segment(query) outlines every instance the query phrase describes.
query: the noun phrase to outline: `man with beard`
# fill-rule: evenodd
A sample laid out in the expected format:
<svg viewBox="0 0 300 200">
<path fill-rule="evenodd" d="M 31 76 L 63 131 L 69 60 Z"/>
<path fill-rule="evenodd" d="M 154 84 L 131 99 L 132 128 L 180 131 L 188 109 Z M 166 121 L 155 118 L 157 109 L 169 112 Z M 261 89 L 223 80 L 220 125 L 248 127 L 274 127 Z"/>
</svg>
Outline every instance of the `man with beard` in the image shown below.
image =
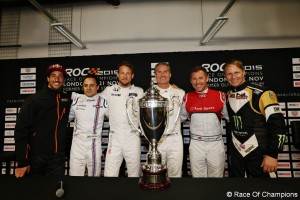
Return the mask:
<svg viewBox="0 0 300 200">
<path fill-rule="evenodd" d="M 127 62 L 123 62 L 119 64 L 117 78 L 118 76 L 119 83 L 111 86 L 106 87 L 104 91 L 101 94 L 102 97 L 108 101 L 109 113 L 109 123 L 110 129 L 108 146 L 106 154 L 104 174 L 105 177 L 118 177 L 120 168 L 124 157 L 126 163 L 127 169 L 128 177 L 139 177 L 141 174 L 140 158 L 141 150 L 141 145 L 140 136 L 138 132 L 131 126 L 128 118 L 126 113 L 126 101 L 129 96 L 133 96 L 136 101 L 143 96 L 143 89 L 132 84 L 132 80 L 134 76 L 133 66 Z M 131 118 L 134 122 L 136 127 L 138 126 L 137 116 L 133 115 Z"/>
<path fill-rule="evenodd" d="M 15 131 L 16 161 L 18 162 L 15 175 L 18 178 L 23 177 L 26 173 L 44 175 L 60 176 L 64 175 L 65 169 L 65 160 L 66 130 L 68 121 L 68 117 L 70 105 L 70 99 L 68 95 L 62 91 L 63 84 L 66 76 L 66 71 L 58 64 L 50 65 L 47 71 L 47 77 L 48 85 L 40 91 L 26 99 L 21 108 L 17 121 Z"/>
</svg>

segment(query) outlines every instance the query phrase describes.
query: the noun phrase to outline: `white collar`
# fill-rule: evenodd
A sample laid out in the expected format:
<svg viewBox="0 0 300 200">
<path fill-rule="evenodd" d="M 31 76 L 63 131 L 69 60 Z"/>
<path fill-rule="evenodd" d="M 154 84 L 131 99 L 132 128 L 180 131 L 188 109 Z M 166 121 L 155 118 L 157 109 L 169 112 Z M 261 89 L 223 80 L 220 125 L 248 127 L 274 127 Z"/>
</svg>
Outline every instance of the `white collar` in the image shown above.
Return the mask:
<svg viewBox="0 0 300 200">
<path fill-rule="evenodd" d="M 205 92 L 205 95 L 208 91 L 208 86 L 206 89 L 201 92 L 195 91 L 200 94 L 204 94 Z"/>
<path fill-rule="evenodd" d="M 169 87 L 164 89 L 159 87 L 157 84 L 156 87 L 160 92 L 165 92 L 165 93 L 170 91 L 172 87 L 170 84 Z"/>
</svg>

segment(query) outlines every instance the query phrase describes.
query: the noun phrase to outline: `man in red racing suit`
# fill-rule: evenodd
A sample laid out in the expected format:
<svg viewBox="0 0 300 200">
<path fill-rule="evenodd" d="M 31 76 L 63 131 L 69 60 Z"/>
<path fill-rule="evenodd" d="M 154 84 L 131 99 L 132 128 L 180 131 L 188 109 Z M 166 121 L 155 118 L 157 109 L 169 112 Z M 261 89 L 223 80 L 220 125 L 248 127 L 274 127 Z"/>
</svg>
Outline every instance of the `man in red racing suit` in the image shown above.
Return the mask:
<svg viewBox="0 0 300 200">
<path fill-rule="evenodd" d="M 226 98 L 225 93 L 208 88 L 207 84 L 208 80 L 208 75 L 205 68 L 197 66 L 191 70 L 190 81 L 195 90 L 186 94 L 184 98 L 184 106 L 181 115 L 181 119 L 184 120 L 190 117 L 190 142 L 189 151 L 191 171 L 193 177 L 223 177 L 224 172 L 225 158 L 224 141 L 223 143 L 221 120 L 222 117 L 228 119 L 226 107 Z"/>
</svg>

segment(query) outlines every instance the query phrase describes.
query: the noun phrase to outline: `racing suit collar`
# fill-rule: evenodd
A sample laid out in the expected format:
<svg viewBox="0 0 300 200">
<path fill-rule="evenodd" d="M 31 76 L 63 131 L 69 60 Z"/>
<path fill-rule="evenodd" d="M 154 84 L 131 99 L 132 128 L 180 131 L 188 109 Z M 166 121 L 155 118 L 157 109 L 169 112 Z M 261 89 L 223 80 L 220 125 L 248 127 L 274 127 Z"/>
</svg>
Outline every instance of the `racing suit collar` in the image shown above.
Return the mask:
<svg viewBox="0 0 300 200">
<path fill-rule="evenodd" d="M 55 95 L 59 93 L 61 93 L 62 90 L 61 89 L 59 90 L 52 89 L 47 86 L 45 86 L 46 91 L 50 92 L 48 93 L 53 93 Z"/>
<path fill-rule="evenodd" d="M 199 92 L 195 90 L 196 93 L 200 94 L 204 94 L 208 93 L 209 88 L 207 87 L 206 89 L 201 92 Z"/>
<path fill-rule="evenodd" d="M 96 95 L 90 97 L 85 95 L 84 95 L 86 99 L 91 99 L 89 100 L 93 99 L 97 99 L 99 95 L 98 96 L 98 92 Z"/>
<path fill-rule="evenodd" d="M 246 81 L 244 83 L 237 87 L 231 87 L 231 89 L 233 92 L 237 92 L 242 90 L 246 88 L 249 83 L 250 82 Z"/>
<path fill-rule="evenodd" d="M 121 87 L 118 83 L 117 88 L 117 90 L 124 89 L 132 89 L 133 86 L 134 88 L 134 84 L 132 84 L 128 87 Z"/>
<path fill-rule="evenodd" d="M 172 87 L 169 83 L 169 87 L 167 88 L 161 88 L 157 85 L 155 85 L 158 90 L 163 91 L 169 91 Z"/>
</svg>

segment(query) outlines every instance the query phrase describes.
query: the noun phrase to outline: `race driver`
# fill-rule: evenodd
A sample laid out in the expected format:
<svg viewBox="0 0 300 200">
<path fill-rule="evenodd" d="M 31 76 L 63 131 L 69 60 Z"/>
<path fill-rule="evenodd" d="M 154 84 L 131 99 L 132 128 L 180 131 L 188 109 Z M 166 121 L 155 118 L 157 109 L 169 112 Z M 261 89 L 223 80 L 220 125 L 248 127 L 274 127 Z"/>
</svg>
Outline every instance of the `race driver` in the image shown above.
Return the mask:
<svg viewBox="0 0 300 200">
<path fill-rule="evenodd" d="M 245 70 L 241 61 L 237 60 L 232 60 L 224 65 L 224 75 L 231 87 L 228 93 L 228 101 L 227 106 L 230 119 L 230 125 L 232 140 L 230 160 L 230 168 L 231 170 L 230 175 L 234 177 L 275 177 L 278 163 L 277 162 L 278 153 L 282 148 L 285 141 L 286 133 L 287 132 L 283 115 L 278 103 L 276 95 L 273 91 L 261 86 L 246 81 L 245 76 Z"/>
<path fill-rule="evenodd" d="M 108 115 L 108 108 L 107 101 L 101 97 L 97 92 L 99 88 L 99 82 L 98 78 L 94 75 L 89 74 L 83 78 L 83 87 L 84 95 L 75 93 L 72 93 L 72 98 L 73 100 L 69 116 L 69 121 L 75 119 L 75 123 L 74 127 L 72 143 L 70 155 L 70 167 L 69 176 L 84 176 L 87 168 L 88 176 L 92 176 L 99 177 L 101 174 L 101 153 L 102 155 L 101 139 L 102 127 L 105 115 Z"/>
<path fill-rule="evenodd" d="M 27 98 L 23 104 L 17 119 L 15 130 L 15 143 L 17 167 L 15 173 L 16 178 L 24 177 L 28 173 L 35 175 L 62 176 L 65 174 L 65 162 L 66 134 L 70 104 L 70 98 L 68 94 L 63 91 L 64 82 L 67 75 L 66 70 L 59 64 L 53 64 L 48 67 L 47 72 L 47 85 L 41 90 Z"/>
<path fill-rule="evenodd" d="M 155 65 L 155 76 L 157 83 L 156 87 L 159 91 L 161 96 L 169 99 L 170 103 L 170 107 L 175 107 L 169 114 L 167 129 L 171 129 L 169 132 L 164 133 L 160 140 L 158 144 L 158 150 L 162 155 L 162 164 L 167 165 L 168 171 L 168 177 L 182 177 L 183 149 L 183 142 L 181 132 L 181 124 L 179 116 L 176 120 L 177 112 L 180 112 L 182 100 L 185 93 L 182 89 L 177 88 L 170 84 L 171 74 L 171 68 L 169 64 L 164 62 L 162 62 Z M 175 94 L 178 98 L 178 100 L 174 99 L 174 105 L 171 105 L 171 96 Z M 175 123 L 172 130 L 171 128 L 174 123 Z"/>
<path fill-rule="evenodd" d="M 190 141 L 189 152 L 191 171 L 192 177 L 223 177 L 224 173 L 225 159 L 225 152 L 222 134 L 223 127 L 221 125 L 221 121 L 222 117 L 228 120 L 228 116 L 226 106 L 226 97 L 225 93 L 208 88 L 207 81 L 208 83 L 209 77 L 205 68 L 201 66 L 197 66 L 192 69 L 190 75 L 190 82 L 195 90 L 186 94 L 184 98 L 184 103 L 180 119 L 185 120 L 190 117 Z"/>
<path fill-rule="evenodd" d="M 140 157 L 141 153 L 141 141 L 139 132 L 132 127 L 127 116 L 126 107 L 126 102 L 129 96 L 133 97 L 135 102 L 143 96 L 143 89 L 132 84 L 132 80 L 134 77 L 133 65 L 125 61 L 118 65 L 118 73 L 117 75 L 119 83 L 105 88 L 101 95 L 103 98 L 107 99 L 109 107 L 109 123 L 110 129 L 108 147 L 106 153 L 104 176 L 107 177 L 115 177 L 119 176 L 120 167 L 124 157 L 126 164 L 128 177 L 139 177 L 141 173 Z M 137 115 L 130 111 L 132 113 L 131 118 L 134 122 L 136 127 L 138 126 Z"/>
</svg>

